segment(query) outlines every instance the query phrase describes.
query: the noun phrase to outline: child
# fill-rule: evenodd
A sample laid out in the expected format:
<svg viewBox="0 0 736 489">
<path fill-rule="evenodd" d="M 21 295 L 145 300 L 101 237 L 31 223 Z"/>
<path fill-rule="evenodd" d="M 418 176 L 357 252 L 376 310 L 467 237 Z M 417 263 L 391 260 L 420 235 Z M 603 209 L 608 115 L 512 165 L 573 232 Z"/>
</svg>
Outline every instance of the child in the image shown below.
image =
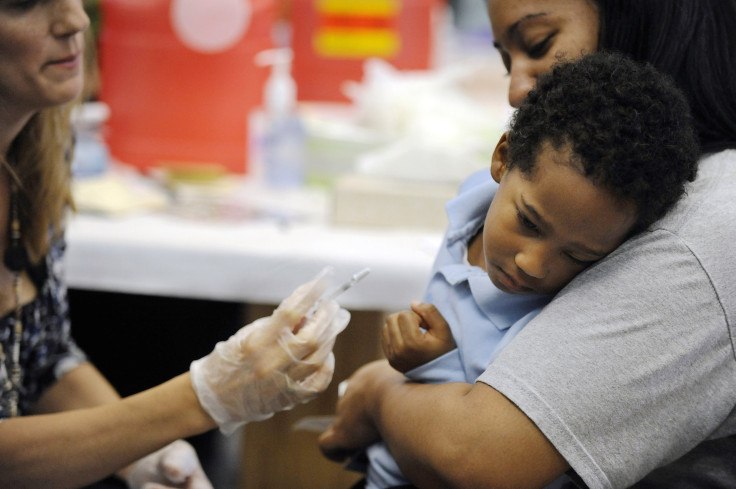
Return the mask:
<svg viewBox="0 0 736 489">
<path fill-rule="evenodd" d="M 430 383 L 459 382 L 473 383 L 516 334 L 576 275 L 612 251 L 627 238 L 646 229 L 674 205 L 696 173 L 698 147 L 685 98 L 663 74 L 616 54 L 598 53 L 556 66 L 551 73 L 539 77 L 537 85 L 513 116 L 509 131 L 502 136 L 492 156 L 491 180 L 485 171 L 472 175 L 462 185 L 458 196 L 447 204 L 449 226 L 434 265 L 423 303 L 412 303 L 412 310 L 390 315 L 383 329 L 382 346 L 391 365 L 415 381 Z M 369 447 L 366 487 L 370 489 L 400 486 L 406 482 L 383 442 Z"/>
</svg>

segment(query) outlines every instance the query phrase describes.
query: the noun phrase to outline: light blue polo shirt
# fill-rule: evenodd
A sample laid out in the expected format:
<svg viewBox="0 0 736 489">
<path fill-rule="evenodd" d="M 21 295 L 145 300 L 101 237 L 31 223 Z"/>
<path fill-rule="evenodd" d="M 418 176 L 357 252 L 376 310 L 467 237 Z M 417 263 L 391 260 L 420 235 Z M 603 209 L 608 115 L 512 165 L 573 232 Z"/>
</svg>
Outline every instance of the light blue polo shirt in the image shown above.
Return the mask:
<svg viewBox="0 0 736 489">
<path fill-rule="evenodd" d="M 500 352 L 516 335 L 551 299 L 552 295 L 524 295 L 507 293 L 495 287 L 484 270 L 468 263 L 467 252 L 469 242 L 483 226 L 487 211 L 499 185 L 491 177 L 489 170 L 485 169 L 472 174 L 461 186 L 458 195 L 446 204 L 449 225 L 432 269 L 430 281 L 425 293 L 424 301 L 434 304 L 450 326 L 457 348 L 406 373 L 410 379 L 423 383 L 474 382 Z M 367 449 L 369 463 L 366 489 L 391 487 L 407 483 L 384 443 L 377 443 Z"/>
</svg>

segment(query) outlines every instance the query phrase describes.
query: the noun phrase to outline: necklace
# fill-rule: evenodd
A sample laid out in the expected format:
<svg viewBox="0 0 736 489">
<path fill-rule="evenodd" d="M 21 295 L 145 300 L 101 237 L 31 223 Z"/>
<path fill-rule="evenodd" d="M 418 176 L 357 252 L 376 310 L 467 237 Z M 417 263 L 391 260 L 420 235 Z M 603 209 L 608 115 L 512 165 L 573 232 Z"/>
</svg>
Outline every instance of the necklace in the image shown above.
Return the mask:
<svg viewBox="0 0 736 489">
<path fill-rule="evenodd" d="M 10 373 L 6 377 L 4 388 L 10 391 L 8 409 L 11 416 L 17 416 L 20 390 L 22 383 L 22 372 L 20 366 L 20 351 L 23 330 L 22 317 L 22 311 L 20 297 L 21 273 L 27 266 L 29 262 L 27 252 L 21 241 L 21 231 L 18 207 L 17 190 L 15 185 L 11 182 L 10 189 L 10 241 L 3 258 L 5 266 L 13 273 L 14 307 L 13 330 L 13 344 L 12 344 Z M 7 358 L 1 343 L 0 345 L 0 356 L 1 368 L 5 369 Z"/>
</svg>

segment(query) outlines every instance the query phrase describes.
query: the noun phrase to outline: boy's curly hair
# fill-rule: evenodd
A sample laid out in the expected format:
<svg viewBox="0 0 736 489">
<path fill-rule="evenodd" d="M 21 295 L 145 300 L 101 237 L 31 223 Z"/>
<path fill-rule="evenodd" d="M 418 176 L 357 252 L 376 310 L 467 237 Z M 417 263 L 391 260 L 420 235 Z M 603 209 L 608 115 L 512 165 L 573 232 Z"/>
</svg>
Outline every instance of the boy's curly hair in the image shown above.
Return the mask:
<svg viewBox="0 0 736 489">
<path fill-rule="evenodd" d="M 615 53 L 597 52 L 570 62 L 558 63 L 551 71 L 539 77 L 537 84 L 511 119 L 509 135 L 509 167 L 517 167 L 526 174 L 533 174 L 537 155 L 546 141 L 557 150 L 572 149 L 574 167 L 582 167 L 584 175 L 597 186 L 608 190 L 623 203 L 634 203 L 638 211 L 638 218 L 630 233 L 640 232 L 665 214 L 685 192 L 685 182 L 695 180 L 699 147 L 687 101 L 669 77 L 659 72 L 650 65 L 641 64 Z"/>
</svg>

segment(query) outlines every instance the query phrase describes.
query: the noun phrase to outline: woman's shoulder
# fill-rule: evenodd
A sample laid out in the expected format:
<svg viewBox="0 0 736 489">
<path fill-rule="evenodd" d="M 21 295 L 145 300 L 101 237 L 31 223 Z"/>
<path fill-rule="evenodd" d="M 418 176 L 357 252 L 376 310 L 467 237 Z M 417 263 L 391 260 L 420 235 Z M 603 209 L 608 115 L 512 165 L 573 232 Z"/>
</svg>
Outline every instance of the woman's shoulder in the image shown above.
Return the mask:
<svg viewBox="0 0 736 489">
<path fill-rule="evenodd" d="M 697 178 L 688 188 L 686 194 L 671 212 L 648 230 L 630 239 L 595 267 L 595 272 L 587 275 L 598 277 L 591 283 L 604 282 L 607 293 L 622 297 L 635 293 L 643 297 L 650 295 L 654 304 L 688 295 L 701 295 L 720 303 L 721 310 L 736 318 L 736 292 L 732 280 L 736 273 L 736 262 L 733 258 L 733 245 L 736 241 L 736 187 L 736 150 L 730 150 L 705 157 L 701 162 Z M 645 286 L 639 284 L 649 284 L 646 291 L 638 290 Z"/>
<path fill-rule="evenodd" d="M 736 206 L 732 205 L 736 197 L 736 149 L 723 151 L 705 156 L 700 161 L 696 180 L 688 185 L 685 194 L 669 214 L 652 226 L 652 230 L 663 229 L 669 231 L 683 239 L 696 242 L 729 235 L 736 239 Z"/>
</svg>

